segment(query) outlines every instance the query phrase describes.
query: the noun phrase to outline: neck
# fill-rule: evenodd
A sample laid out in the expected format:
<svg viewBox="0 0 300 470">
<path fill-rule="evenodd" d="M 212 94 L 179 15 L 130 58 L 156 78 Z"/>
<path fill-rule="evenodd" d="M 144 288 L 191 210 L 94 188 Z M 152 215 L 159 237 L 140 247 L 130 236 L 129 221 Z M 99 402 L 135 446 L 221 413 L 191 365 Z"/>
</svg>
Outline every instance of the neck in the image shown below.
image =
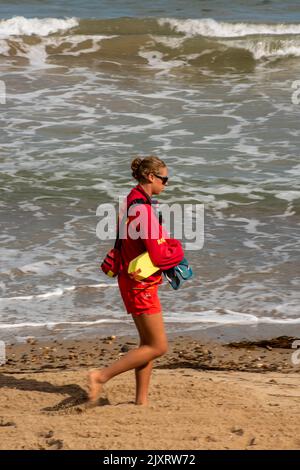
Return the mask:
<svg viewBox="0 0 300 470">
<path fill-rule="evenodd" d="M 152 191 L 151 184 L 143 184 L 139 183 L 139 185 L 146 193 L 147 195 L 148 193 L 149 197 L 152 197 Z"/>
</svg>

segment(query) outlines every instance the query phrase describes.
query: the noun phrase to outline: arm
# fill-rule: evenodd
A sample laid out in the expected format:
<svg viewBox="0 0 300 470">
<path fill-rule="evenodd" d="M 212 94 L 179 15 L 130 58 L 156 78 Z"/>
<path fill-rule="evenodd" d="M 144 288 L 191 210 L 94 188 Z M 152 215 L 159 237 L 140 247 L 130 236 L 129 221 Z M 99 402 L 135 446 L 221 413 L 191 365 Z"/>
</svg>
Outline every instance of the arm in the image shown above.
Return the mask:
<svg viewBox="0 0 300 470">
<path fill-rule="evenodd" d="M 154 265 L 158 266 L 160 269 L 165 270 L 169 269 L 177 265 L 184 257 L 184 252 L 180 241 L 170 237 L 164 227 L 159 225 L 158 219 L 152 207 L 147 205 L 145 206 L 144 216 L 147 217 L 147 223 L 143 225 L 144 229 L 142 235 L 143 241 L 151 259 Z"/>
</svg>

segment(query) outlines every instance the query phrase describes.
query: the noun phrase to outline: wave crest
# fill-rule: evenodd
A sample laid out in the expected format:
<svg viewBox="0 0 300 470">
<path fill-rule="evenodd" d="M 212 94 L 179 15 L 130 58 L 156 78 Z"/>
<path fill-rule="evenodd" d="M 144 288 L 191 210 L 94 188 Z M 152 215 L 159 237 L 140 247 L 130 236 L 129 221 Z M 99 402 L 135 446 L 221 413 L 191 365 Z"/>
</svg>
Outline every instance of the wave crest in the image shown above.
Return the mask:
<svg viewBox="0 0 300 470">
<path fill-rule="evenodd" d="M 79 22 L 76 18 L 61 19 L 57 18 L 45 18 L 41 19 L 37 18 L 26 18 L 20 16 L 0 21 L 0 39 L 7 38 L 13 36 L 31 35 L 46 36 L 53 33 L 66 31 L 74 27 L 78 26 Z"/>
<path fill-rule="evenodd" d="M 183 20 L 171 18 L 163 18 L 158 20 L 158 22 L 161 26 L 168 24 L 171 28 L 177 32 L 182 33 L 188 36 L 193 36 L 200 35 L 206 37 L 225 38 L 242 37 L 252 35 L 289 35 L 300 34 L 300 24 L 270 24 L 248 23 L 243 22 L 239 23 L 219 22 L 213 19 L 189 19 Z"/>
</svg>

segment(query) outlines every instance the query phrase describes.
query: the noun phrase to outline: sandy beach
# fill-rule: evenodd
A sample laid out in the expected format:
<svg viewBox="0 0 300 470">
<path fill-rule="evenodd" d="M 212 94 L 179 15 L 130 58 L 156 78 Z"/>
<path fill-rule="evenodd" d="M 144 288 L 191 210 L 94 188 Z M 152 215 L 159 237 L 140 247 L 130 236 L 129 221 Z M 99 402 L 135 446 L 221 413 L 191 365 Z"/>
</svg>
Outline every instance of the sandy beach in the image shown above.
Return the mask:
<svg viewBox="0 0 300 470">
<path fill-rule="evenodd" d="M 113 449 L 300 449 L 299 400 L 300 368 L 291 363 L 292 350 L 290 346 L 293 338 L 284 337 L 274 340 L 223 345 L 213 342 L 205 344 L 196 337 L 177 336 L 171 339 L 168 354 L 156 361 L 151 384 L 150 403 L 147 407 L 134 405 L 135 382 L 133 372 L 128 372 L 114 378 L 107 384 L 97 407 L 91 408 L 86 407 L 87 369 L 110 363 L 137 345 L 135 339 L 124 337 L 106 337 L 98 339 L 48 342 L 40 342 L 32 338 L 26 344 L 12 345 L 7 348 L 7 363 L 0 368 L 1 397 L 0 402 L 0 449 Z"/>
<path fill-rule="evenodd" d="M 300 104 L 300 1 L 184 0 L 129 1 L 79 0 L 0 1 L 0 160 L 1 164 L 0 323 L 0 449 L 69 450 L 77 449 L 132 450 L 300 449 L 300 348 L 292 343 L 300 338 L 299 304 L 300 202 L 299 118 Z M 135 371 L 119 375 L 107 383 L 96 407 L 87 407 L 88 370 L 105 367 L 138 345 L 137 329 L 124 304 L 117 277 L 105 276 L 100 266 L 115 243 L 117 219 L 124 199 L 138 183 L 142 184 L 169 235 L 181 241 L 194 275 L 178 291 L 173 289 L 164 275 L 159 291 L 161 306 L 154 306 L 150 292 L 139 292 L 155 312 L 162 310 L 169 346 L 168 353 L 154 362 L 148 406 L 135 406 Z M 129 245 L 124 239 L 121 256 L 123 267 L 151 246 L 151 241 Z M 133 239 L 157 232 L 141 223 L 127 233 Z M 133 159 L 156 155 L 164 164 L 138 165 L 130 166 Z M 163 270 L 172 257 L 169 248 L 164 262 L 152 255 L 154 264 Z M 166 239 L 158 237 L 156 249 L 164 251 Z M 133 290 L 129 303 L 140 302 L 140 295 Z"/>
</svg>

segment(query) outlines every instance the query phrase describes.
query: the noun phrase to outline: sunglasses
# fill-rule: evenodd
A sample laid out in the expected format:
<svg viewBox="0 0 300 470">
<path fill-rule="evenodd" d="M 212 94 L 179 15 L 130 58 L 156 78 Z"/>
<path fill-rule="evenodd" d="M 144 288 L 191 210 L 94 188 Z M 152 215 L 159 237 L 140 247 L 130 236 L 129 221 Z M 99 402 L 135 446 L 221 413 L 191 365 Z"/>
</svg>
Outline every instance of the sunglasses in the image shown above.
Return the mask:
<svg viewBox="0 0 300 470">
<path fill-rule="evenodd" d="M 153 175 L 155 176 L 161 180 L 163 185 L 165 185 L 168 181 L 169 177 L 168 179 L 168 176 L 163 176 L 156 174 Z"/>
</svg>

